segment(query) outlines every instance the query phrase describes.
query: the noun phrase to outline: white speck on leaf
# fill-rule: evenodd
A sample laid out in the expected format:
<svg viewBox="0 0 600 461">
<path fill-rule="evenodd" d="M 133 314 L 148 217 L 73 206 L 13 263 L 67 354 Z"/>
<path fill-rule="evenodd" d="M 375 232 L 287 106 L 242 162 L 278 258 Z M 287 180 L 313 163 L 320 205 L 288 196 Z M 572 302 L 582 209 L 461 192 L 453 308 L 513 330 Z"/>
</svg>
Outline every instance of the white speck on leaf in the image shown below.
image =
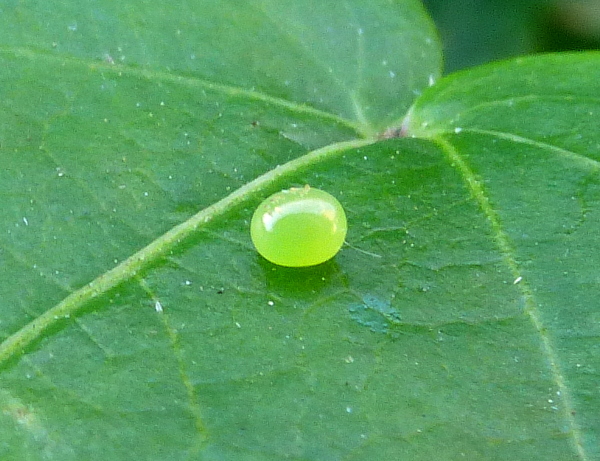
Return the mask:
<svg viewBox="0 0 600 461">
<path fill-rule="evenodd" d="M 520 276 L 516 278 L 513 282 L 514 286 L 515 285 L 522 281 L 522 277 Z"/>
<path fill-rule="evenodd" d="M 22 219 L 25 225 L 28 226 L 29 224 L 29 223 L 26 217 L 23 217 Z"/>
<path fill-rule="evenodd" d="M 462 128 L 460 127 L 455 127 L 454 129 L 454 133 L 458 134 L 458 133 L 462 132 Z"/>
<path fill-rule="evenodd" d="M 155 303 L 155 308 L 156 312 L 161 313 L 163 312 L 163 308 L 160 302 L 160 301 L 157 300 Z"/>
</svg>

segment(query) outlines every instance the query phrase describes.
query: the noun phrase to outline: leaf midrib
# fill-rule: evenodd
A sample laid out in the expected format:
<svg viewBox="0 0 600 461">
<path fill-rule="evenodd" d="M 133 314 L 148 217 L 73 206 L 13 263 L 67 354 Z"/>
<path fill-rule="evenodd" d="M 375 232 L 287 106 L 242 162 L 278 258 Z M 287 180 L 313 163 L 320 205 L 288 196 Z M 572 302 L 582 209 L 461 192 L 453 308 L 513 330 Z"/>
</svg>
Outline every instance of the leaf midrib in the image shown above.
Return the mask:
<svg viewBox="0 0 600 461">
<path fill-rule="evenodd" d="M 275 168 L 251 181 L 212 205 L 202 210 L 184 222 L 174 227 L 112 269 L 106 272 L 65 298 L 59 303 L 45 312 L 0 343 L 0 367 L 14 356 L 22 351 L 53 325 L 62 320 L 73 316 L 91 300 L 106 293 L 120 284 L 130 279 L 152 264 L 195 233 L 198 229 L 234 208 L 267 187 L 277 179 L 293 174 L 297 170 L 343 154 L 346 150 L 359 148 L 374 143 L 376 139 L 359 139 L 332 144 L 310 152 Z"/>
<path fill-rule="evenodd" d="M 64 298 L 61 302 L 46 311 L 0 343 L 0 366 L 22 351 L 54 324 L 64 319 L 73 316 L 92 299 L 102 295 L 123 282 L 132 278 L 209 222 L 233 208 L 266 187 L 277 178 L 291 174 L 299 168 L 339 155 L 346 150 L 367 145 L 377 141 L 369 128 L 331 113 L 322 111 L 304 104 L 299 104 L 252 90 L 217 83 L 197 78 L 149 69 L 139 68 L 121 64 L 112 64 L 70 56 L 60 55 L 30 48 L 0 47 L 0 54 L 37 61 L 43 60 L 64 66 L 69 65 L 77 68 L 110 73 L 117 77 L 125 74 L 154 81 L 170 82 L 213 91 L 230 96 L 244 96 L 249 99 L 285 108 L 297 114 L 305 114 L 349 128 L 357 134 L 357 139 L 328 145 L 277 167 L 258 177 L 212 205 L 202 210 L 184 222 L 174 227 L 122 262 Z"/>
</svg>

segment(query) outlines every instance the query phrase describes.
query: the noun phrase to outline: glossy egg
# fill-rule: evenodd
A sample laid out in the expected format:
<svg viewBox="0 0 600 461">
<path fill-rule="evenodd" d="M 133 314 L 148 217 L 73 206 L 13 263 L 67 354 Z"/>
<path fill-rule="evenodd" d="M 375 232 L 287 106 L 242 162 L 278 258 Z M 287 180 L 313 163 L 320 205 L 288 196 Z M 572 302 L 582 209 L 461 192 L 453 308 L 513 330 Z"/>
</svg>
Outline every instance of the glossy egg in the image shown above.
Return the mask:
<svg viewBox="0 0 600 461">
<path fill-rule="evenodd" d="M 254 213 L 251 223 L 251 238 L 259 254 L 272 263 L 289 267 L 304 267 L 320 264 L 334 257 L 343 245 L 347 230 L 347 222 L 345 213 L 339 201 L 328 192 L 306 186 L 302 188 L 292 188 L 273 194 L 260 204 Z"/>
</svg>

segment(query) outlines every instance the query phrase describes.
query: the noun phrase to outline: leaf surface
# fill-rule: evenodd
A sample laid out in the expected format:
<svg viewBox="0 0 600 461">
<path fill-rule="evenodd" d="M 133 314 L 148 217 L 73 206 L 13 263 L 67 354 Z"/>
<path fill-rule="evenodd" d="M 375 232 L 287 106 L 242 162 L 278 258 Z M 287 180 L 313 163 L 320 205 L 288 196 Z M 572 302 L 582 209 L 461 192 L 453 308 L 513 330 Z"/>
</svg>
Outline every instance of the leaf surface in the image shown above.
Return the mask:
<svg viewBox="0 0 600 461">
<path fill-rule="evenodd" d="M 14 2 L 3 6 L 0 90 L 5 110 L 0 118 L 1 195 L 0 277 L 5 308 L 0 319 L 0 459 L 237 459 L 241 460 L 420 459 L 596 459 L 598 430 L 598 312 L 592 296 L 598 280 L 593 270 L 598 202 L 596 134 L 580 130 L 598 108 L 597 55 L 547 57 L 501 64 L 442 80 L 416 101 L 402 131 L 424 139 L 379 139 L 376 134 L 398 125 L 414 100 L 439 74 L 439 46 L 430 23 L 417 2 L 244 2 L 185 2 L 177 7 L 141 3 L 52 5 Z M 252 249 L 247 226 L 255 206 L 272 191 L 306 184 L 327 190 L 342 201 L 349 219 L 348 244 L 335 259 L 317 267 L 296 270 L 272 266 Z M 533 114 L 555 113 L 549 105 L 534 107 L 511 126 L 502 113 L 513 109 L 495 101 L 536 93 L 536 83 L 550 102 L 570 93 L 580 105 L 563 103 L 565 128 L 558 132 L 542 122 L 524 127 Z M 587 86 L 566 83 L 575 74 L 587 75 Z M 541 70 L 555 73 L 556 84 L 535 75 Z M 487 110 L 488 122 L 478 125 L 477 110 Z M 530 171 L 536 171 L 535 181 L 525 184 Z"/>
<path fill-rule="evenodd" d="M 547 399 L 549 409 L 562 414 L 563 421 L 558 429 L 573 438 L 576 459 L 597 459 L 600 455 L 600 390 L 597 371 L 600 365 L 600 312 L 595 298 L 599 280 L 596 270 L 599 262 L 596 249 L 600 243 L 600 138 L 598 134 L 600 53 L 535 56 L 487 66 L 449 77 L 419 99 L 405 122 L 404 131 L 416 136 L 427 137 L 436 143 L 459 172 L 492 228 L 494 240 L 522 295 L 523 313 L 539 340 L 540 352 L 554 381 Z M 565 452 L 559 459 L 569 459 Z"/>
</svg>

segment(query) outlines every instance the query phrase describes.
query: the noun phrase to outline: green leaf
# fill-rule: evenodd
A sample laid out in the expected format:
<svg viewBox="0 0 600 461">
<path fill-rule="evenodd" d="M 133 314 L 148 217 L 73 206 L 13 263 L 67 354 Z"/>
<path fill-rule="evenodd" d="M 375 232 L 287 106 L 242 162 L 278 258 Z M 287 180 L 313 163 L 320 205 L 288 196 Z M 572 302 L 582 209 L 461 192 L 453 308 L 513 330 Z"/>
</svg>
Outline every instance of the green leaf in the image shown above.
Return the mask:
<svg viewBox="0 0 600 461">
<path fill-rule="evenodd" d="M 600 109 L 600 53 L 546 55 L 524 58 L 471 70 L 445 79 L 420 98 L 405 121 L 403 129 L 407 134 L 428 138 L 437 144 L 450 165 L 458 171 L 489 226 L 503 264 L 512 274 L 514 287 L 520 294 L 522 319 L 536 339 L 541 366 L 528 373 L 518 364 L 514 381 L 520 395 L 528 394 L 531 386 L 522 384 L 523 376 L 535 377 L 542 369 L 552 380 L 539 396 L 529 395 L 531 409 L 546 396 L 545 410 L 556 412 L 555 438 L 563 433 L 571 442 L 561 450 L 555 443 L 536 446 L 538 459 L 600 459 L 600 390 L 598 376 L 600 365 L 600 312 L 597 301 L 600 232 L 600 135 L 597 128 Z M 522 420 L 529 425 L 532 421 L 529 416 Z"/>
<path fill-rule="evenodd" d="M 397 128 L 415 97 L 439 75 L 439 47 L 431 24 L 416 1 L 356 1 L 328 5 L 315 2 L 190 2 L 180 5 L 7 3 L 1 14 L 0 94 L 4 109 L 0 116 L 1 200 L 0 280 L 4 304 L 0 320 L 0 459 L 204 459 L 268 460 L 393 459 L 594 459 L 598 457 L 598 310 L 594 302 L 598 199 L 597 134 L 580 130 L 598 109 L 598 55 L 547 56 L 488 67 L 444 79 L 419 98 L 401 128 Z M 251 247 L 248 226 L 254 207 L 272 191 L 308 183 L 334 194 L 343 203 L 349 220 L 348 244 L 335 259 L 314 268 L 290 269 L 267 264 Z M 402 133 L 425 139 L 379 139 L 385 129 L 387 138 Z M 476 113 L 487 110 L 489 121 L 480 124 Z M 507 100 L 513 96 L 524 111 L 515 111 Z M 510 130 L 507 111 L 520 117 Z M 543 95 L 537 106 L 525 96 Z M 534 114 L 542 121 L 526 129 Z"/>
</svg>

